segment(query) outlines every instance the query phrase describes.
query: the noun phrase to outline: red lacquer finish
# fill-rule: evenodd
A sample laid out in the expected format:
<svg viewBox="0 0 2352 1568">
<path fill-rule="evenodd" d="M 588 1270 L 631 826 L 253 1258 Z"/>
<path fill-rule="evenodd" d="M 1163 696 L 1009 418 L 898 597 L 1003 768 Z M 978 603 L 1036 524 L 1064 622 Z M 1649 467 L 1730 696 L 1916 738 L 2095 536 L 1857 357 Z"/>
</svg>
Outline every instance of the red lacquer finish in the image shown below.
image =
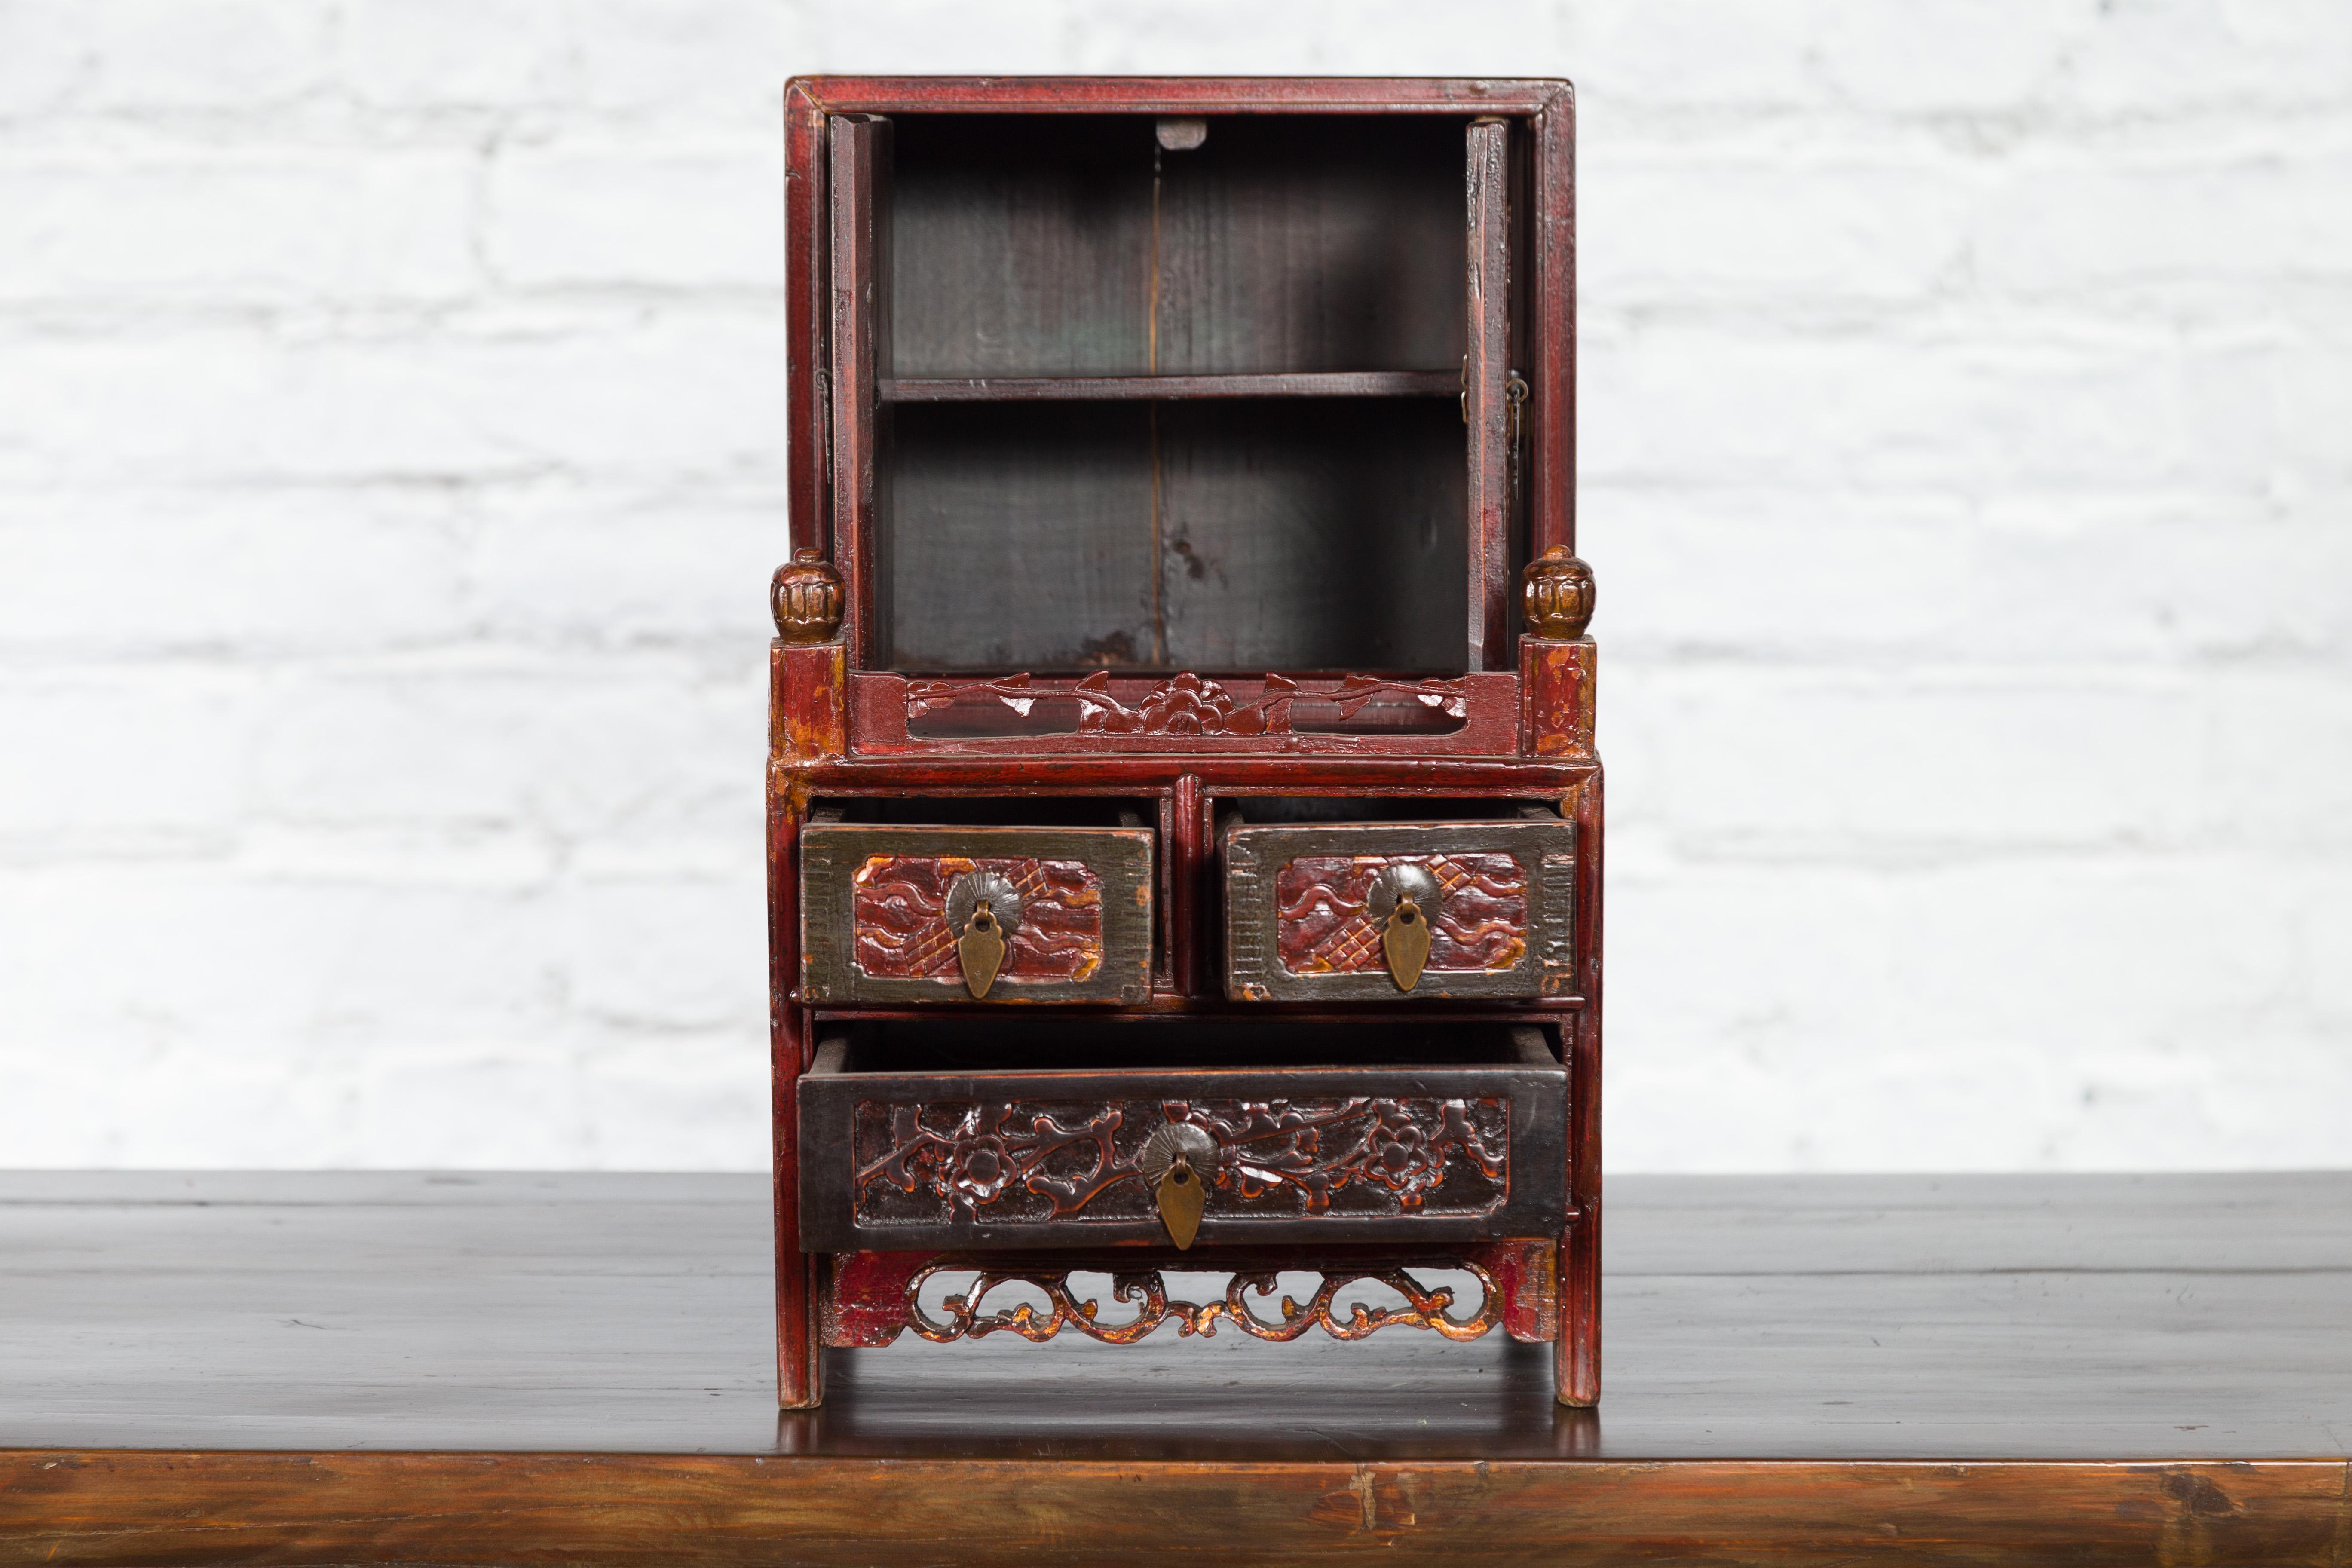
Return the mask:
<svg viewBox="0 0 2352 1568">
<path fill-rule="evenodd" d="M 1502 79 L 804 78 L 786 89 L 787 464 L 792 545 L 819 551 L 840 577 L 841 625 L 814 641 L 806 595 L 773 655 L 769 780 L 779 1394 L 787 1407 L 823 1397 L 821 1347 L 881 1347 L 911 1328 L 942 1341 L 1045 1322 L 952 1302 L 929 1283 L 950 1263 L 992 1278 L 1044 1279 L 1055 1322 L 1120 1343 L 1089 1318 L 1077 1278 L 1093 1260 L 1181 1328 L 1353 1337 L 1329 1302 L 1245 1322 L 1218 1299 L 1170 1295 L 1158 1271 L 1220 1268 L 1391 1282 L 1407 1304 L 1358 1326 L 1455 1337 L 1490 1329 L 1558 1345 L 1558 1397 L 1589 1405 L 1599 1394 L 1601 772 L 1590 638 L 1521 637 L 1517 568 L 1554 545 L 1574 547 L 1574 103 L 1567 83 Z M 1338 360 L 1316 321 L 1286 321 L 1306 282 L 1282 272 L 1298 245 L 1339 245 L 1352 230 L 1298 196 L 1246 199 L 1224 247 L 1165 264 L 1162 203 L 1267 188 L 1305 174 L 1269 162 L 1442 153 L 1458 233 L 1415 251 L 1409 236 L 1365 258 L 1378 288 L 1397 256 L 1438 257 L 1451 308 L 1389 359 Z M 1572 900 L 1510 858 L 1471 847 L 1412 858 L 1443 889 L 1418 993 L 1391 973 L 1370 886 L 1393 855 L 1303 856 L 1282 868 L 1274 893 L 1280 965 L 1338 990 L 1328 1004 L 1230 999 L 1223 836 L 1234 824 L 1574 824 L 1574 855 L 1559 858 Z M 1187 1092 L 1133 1043 L 1279 1021 L 1304 1051 L 1297 1070 L 1370 1066 L 1346 1059 L 1351 1030 L 1539 1025 L 1548 1125 L 1532 1132 L 1477 1098 L 1408 1088 L 1361 1101 L 1251 1091 L 1247 1103 Z M 803 823 L 1149 834 L 1148 886 L 1119 889 L 1128 990 L 1113 1002 L 1039 1000 L 1106 962 L 1105 884 L 1082 862 L 1043 852 L 877 854 L 827 917 L 809 916 L 810 953 L 842 952 L 875 988 L 803 994 Z M 954 1044 L 940 1074 L 1010 1069 L 1005 1019 L 1100 1042 L 1076 1068 L 1122 1076 L 1080 1100 L 855 1101 L 835 1147 L 803 1147 L 810 1110 L 848 1074 L 934 1070 L 889 1058 L 893 1026 L 934 1028 Z M 1152 254 L 1132 295 L 1096 280 L 1127 263 L 1101 237 L 1123 220 L 1097 189 L 1084 222 L 1054 173 L 1061 116 L 1131 116 Z M 1390 504 L 1357 470 L 1401 441 L 1426 449 L 1444 525 L 1286 534 L 1253 554 L 1283 508 L 1353 483 L 1349 504 Z M 947 917 L 955 879 L 986 871 L 1020 893 L 999 982 L 973 991 Z M 1207 1185 L 1205 1240 L 1194 1253 L 1171 1246 L 1149 1133 L 1186 1122 Z M 987 1226 L 1128 1226 L 1101 1258 L 1008 1250 Z M 1547 1173 L 1566 1161 L 1541 1212 L 1510 1208 L 1483 1232 L 1460 1226 L 1511 1187 L 1514 1154 L 1540 1149 Z M 1426 582 L 1445 584 L 1445 637 L 1365 634 Z M 1449 1000 L 1449 975 L 1491 974 L 1542 958 L 1542 994 Z M 1234 1218 L 1390 1228 L 1242 1247 Z M 1313 639 L 1372 653 L 1214 664 L 1184 647 L 1287 648 Z M 1056 582 L 1074 630 L 1060 642 L 1005 610 Z M 877 1227 L 973 1244 L 815 1253 L 803 1243 L 859 1247 Z M 1473 1312 L 1416 1271 L 1458 1267 L 1493 1299 Z M 1164 286 L 1184 307 L 1192 359 L 1163 359 Z M 1129 350 L 1118 311 L 1148 294 L 1150 341 Z M 803 1215 L 815 1172 L 856 1194 Z M 1455 1239 L 1392 1245 L 1422 1215 Z M 1267 341 L 1309 345 L 1287 363 L 1249 358 Z M 1333 184 L 1335 200 L 1378 202 L 1379 181 Z M 979 362 L 1033 338 L 1036 363 Z M 1269 116 L 1315 123 L 1303 134 L 1268 137 Z M 1032 117 L 1000 143 L 971 127 Z"/>
<path fill-rule="evenodd" d="M 1523 637 L 1520 646 L 1521 675 L 1525 727 L 1521 744 L 1534 756 L 1586 761 L 1592 758 L 1597 654 L 1591 640 L 1553 641 Z"/>
</svg>

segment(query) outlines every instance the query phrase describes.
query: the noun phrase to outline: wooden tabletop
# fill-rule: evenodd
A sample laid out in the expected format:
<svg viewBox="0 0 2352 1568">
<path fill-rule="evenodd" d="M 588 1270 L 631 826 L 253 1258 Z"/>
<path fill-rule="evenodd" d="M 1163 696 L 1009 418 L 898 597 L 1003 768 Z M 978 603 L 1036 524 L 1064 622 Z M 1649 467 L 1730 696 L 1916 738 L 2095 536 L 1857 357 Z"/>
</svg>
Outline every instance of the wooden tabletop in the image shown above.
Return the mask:
<svg viewBox="0 0 2352 1568">
<path fill-rule="evenodd" d="M 1609 1188 L 1603 1404 L 1581 1413 L 1551 1403 L 1547 1348 L 1392 1330 L 1360 1343 L 1156 1337 L 1136 1347 L 993 1339 L 834 1353 L 824 1409 L 774 1409 L 766 1182 L 758 1176 L 20 1173 L 0 1176 L 0 1563 L 1332 1561 L 1565 1562 L 2352 1562 L 2352 1173 L 2247 1176 L 1613 1178 Z"/>
</svg>

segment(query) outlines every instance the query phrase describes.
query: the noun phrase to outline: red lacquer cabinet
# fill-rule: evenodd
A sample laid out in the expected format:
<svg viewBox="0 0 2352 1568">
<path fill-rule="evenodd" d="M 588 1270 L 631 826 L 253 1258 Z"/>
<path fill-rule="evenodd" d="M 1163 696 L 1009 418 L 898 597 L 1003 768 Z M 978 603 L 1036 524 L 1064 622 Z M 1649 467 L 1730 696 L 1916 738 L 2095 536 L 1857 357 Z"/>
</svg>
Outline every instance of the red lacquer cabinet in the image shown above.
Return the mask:
<svg viewBox="0 0 2352 1568">
<path fill-rule="evenodd" d="M 821 1400 L 823 1350 L 977 1336 L 1425 1332 L 1557 1342 L 1559 1399 L 1598 1398 L 1601 774 L 1593 745 L 1592 579 L 1574 552 L 1573 104 L 1566 83 L 1515 80 L 809 79 L 787 89 L 792 560 L 776 574 L 769 810 L 780 1393 L 787 1407 Z"/>
</svg>

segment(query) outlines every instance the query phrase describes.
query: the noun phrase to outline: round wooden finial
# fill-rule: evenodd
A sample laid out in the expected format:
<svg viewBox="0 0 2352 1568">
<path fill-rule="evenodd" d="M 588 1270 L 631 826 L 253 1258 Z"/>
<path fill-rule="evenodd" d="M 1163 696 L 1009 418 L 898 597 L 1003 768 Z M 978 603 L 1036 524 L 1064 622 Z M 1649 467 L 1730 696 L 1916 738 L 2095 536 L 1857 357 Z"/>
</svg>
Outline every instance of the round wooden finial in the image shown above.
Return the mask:
<svg viewBox="0 0 2352 1568">
<path fill-rule="evenodd" d="M 1562 546 L 1554 545 L 1526 567 L 1523 575 L 1523 616 L 1528 634 L 1544 639 L 1570 640 L 1582 637 L 1595 608 L 1595 584 L 1591 567 Z"/>
<path fill-rule="evenodd" d="M 832 640 L 839 632 L 844 608 L 844 594 L 841 577 L 815 547 L 803 547 L 796 551 L 792 562 L 775 571 L 772 586 L 772 609 L 779 636 L 785 643 L 802 645 L 821 644 Z"/>
</svg>

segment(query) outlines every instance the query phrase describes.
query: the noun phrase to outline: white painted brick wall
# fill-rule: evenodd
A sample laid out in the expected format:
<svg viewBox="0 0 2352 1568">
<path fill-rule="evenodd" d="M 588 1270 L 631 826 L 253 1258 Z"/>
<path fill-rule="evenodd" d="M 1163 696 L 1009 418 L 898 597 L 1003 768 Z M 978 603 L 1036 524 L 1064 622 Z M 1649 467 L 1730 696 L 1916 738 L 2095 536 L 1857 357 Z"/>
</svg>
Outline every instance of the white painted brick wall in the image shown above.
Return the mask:
<svg viewBox="0 0 2352 1568">
<path fill-rule="evenodd" d="M 1212 0 L 0 0 L 0 1164 L 720 1166 L 765 1163 L 759 808 L 766 571 L 783 554 L 779 84 L 799 69 L 1568 74 L 1581 86 L 1583 548 L 1602 582 L 1603 740 L 1612 768 L 1610 1143 L 1619 1169 L 2322 1165 L 2352 1162 L 2352 13 L 2342 0 L 1565 0 L 1559 4 Z"/>
</svg>

